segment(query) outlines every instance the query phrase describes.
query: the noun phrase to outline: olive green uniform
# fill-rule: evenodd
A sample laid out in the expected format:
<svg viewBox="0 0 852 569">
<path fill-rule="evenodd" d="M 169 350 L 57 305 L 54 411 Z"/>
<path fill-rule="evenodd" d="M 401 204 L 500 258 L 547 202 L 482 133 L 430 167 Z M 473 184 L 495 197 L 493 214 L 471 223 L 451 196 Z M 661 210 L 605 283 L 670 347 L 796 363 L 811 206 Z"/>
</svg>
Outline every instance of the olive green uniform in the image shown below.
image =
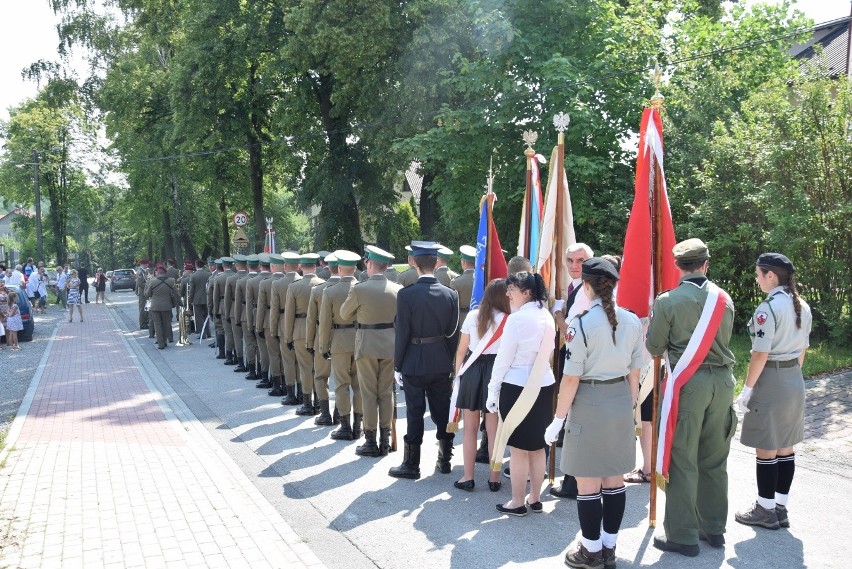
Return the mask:
<svg viewBox="0 0 852 569">
<path fill-rule="evenodd" d="M 732 372 L 734 357 L 729 347 L 734 315 L 733 304 L 726 293 L 727 301 L 723 319 L 707 356 L 698 370 L 680 390 L 677 422 L 672 447 L 666 495 L 664 527 L 667 538 L 673 542 L 685 545 L 698 544 L 699 529 L 713 535 L 724 534 L 728 508 L 728 493 L 727 460 L 737 421 L 732 405 L 735 381 Z M 707 280 L 699 273 L 685 275 L 676 288 L 661 294 L 655 301 L 645 344 L 652 355 L 661 355 L 668 350 L 669 363 L 673 370 L 682 355 L 698 323 L 707 295 Z"/>
<path fill-rule="evenodd" d="M 232 270 L 225 272 L 221 280 L 219 288 L 220 293 L 219 312 L 222 319 L 225 338 L 225 348 L 226 354 L 229 358 L 234 352 L 234 343 L 231 317 L 230 313 L 233 302 L 233 289 L 231 285 L 236 279 L 236 271 Z"/>
<path fill-rule="evenodd" d="M 199 268 L 193 272 L 189 280 L 190 282 L 189 287 L 195 325 L 195 330 L 199 335 L 203 332 L 202 328 L 207 317 L 208 313 L 208 299 L 207 282 L 212 274 L 205 268 Z"/>
<path fill-rule="evenodd" d="M 406 287 L 410 285 L 415 283 L 419 277 L 416 268 L 410 267 L 398 275 L 396 282 L 402 286 L 402 287 Z"/>
<path fill-rule="evenodd" d="M 166 277 L 157 277 L 148 281 L 145 291 L 145 296 L 151 300 L 149 315 L 153 325 L 158 347 L 162 349 L 166 347 L 171 326 L 172 309 L 179 304 L 179 293 L 174 279 Z"/>
<path fill-rule="evenodd" d="M 313 344 L 308 345 L 306 341 L 306 325 L 312 289 L 324 281 L 312 273 L 307 273 L 298 281 L 293 283 L 288 287 L 286 305 L 284 316 L 284 343 L 293 343 L 303 394 L 309 394 L 313 391 L 314 377 L 314 369 L 313 355 L 308 350 L 313 348 Z"/>
<path fill-rule="evenodd" d="M 252 276 L 246 281 L 245 289 L 245 304 L 242 316 L 242 322 L 245 345 L 246 345 L 245 365 L 250 369 L 256 369 L 259 371 L 269 369 L 261 364 L 258 369 L 258 354 L 266 351 L 264 342 L 258 342 L 255 327 L 257 304 L 260 283 L 271 276 L 271 272 L 265 271 Z M 258 344 L 264 344 L 263 349 Z M 262 363 L 263 357 L 260 358 Z"/>
<path fill-rule="evenodd" d="M 136 271 L 135 284 L 135 292 L 138 298 L 138 321 L 140 329 L 145 329 L 149 327 L 149 318 L 148 311 L 145 310 L 145 306 L 147 299 L 145 292 L 147 283 L 146 269 L 139 269 Z"/>
<path fill-rule="evenodd" d="M 450 287 L 452 280 L 458 276 L 458 274 L 451 270 L 445 265 L 435 269 L 434 276 L 438 279 L 439 283 L 445 286 Z"/>
<path fill-rule="evenodd" d="M 378 431 L 377 427 L 390 429 L 393 418 L 393 365 L 395 336 L 394 325 L 397 304 L 396 300 L 397 292 L 403 287 L 387 280 L 382 274 L 372 276 L 365 281 L 354 286 L 340 309 L 341 318 L 355 318 L 357 322 L 355 341 L 355 359 L 362 398 L 364 431 Z"/>
<path fill-rule="evenodd" d="M 249 276 L 248 270 L 239 270 L 235 276 L 229 277 L 227 285 L 225 302 L 228 303 L 232 329 L 234 351 L 238 360 L 242 360 L 244 353 L 242 324 L 241 320 L 244 307 L 244 298 L 245 284 Z"/>
<path fill-rule="evenodd" d="M 270 296 L 270 327 L 274 335 L 278 337 L 283 368 L 283 375 L 287 386 L 295 386 L 298 382 L 298 372 L 295 351 L 288 348 L 285 341 L 284 327 L 286 319 L 286 298 L 289 285 L 303 278 L 298 273 L 292 271 L 286 273 L 283 278 L 274 281 Z M 282 387 L 279 377 L 279 381 L 275 386 Z"/>
<path fill-rule="evenodd" d="M 354 276 L 343 276 L 336 284 L 330 285 L 323 291 L 320 313 L 320 322 L 318 331 L 321 353 L 331 353 L 331 369 L 335 384 L 335 405 L 341 415 L 348 415 L 352 412 L 362 415 L 362 406 L 359 381 L 354 357 L 355 347 L 355 316 L 345 318 L 341 315 L 340 310 L 347 298 L 351 289 L 357 284 Z M 350 401 L 350 386 L 352 393 Z"/>
<path fill-rule="evenodd" d="M 279 340 L 271 325 L 271 300 L 274 283 L 284 277 L 284 273 L 276 272 L 259 283 L 254 327 L 255 331 L 263 339 L 259 344 L 261 359 L 261 380 L 267 380 L 267 371 L 273 379 L 275 383 L 279 383 L 282 372 L 282 364 Z M 266 353 L 266 361 L 264 361 L 264 353 Z"/>
<path fill-rule="evenodd" d="M 319 335 L 319 325 L 323 291 L 330 286 L 340 281 L 340 277 L 336 275 L 330 275 L 329 279 L 312 288 L 309 301 L 306 322 L 306 335 L 305 339 L 306 345 L 314 349 L 314 386 L 318 399 L 322 401 L 329 400 L 328 380 L 331 372 L 331 362 L 324 357 L 324 353 L 320 346 Z"/>
<path fill-rule="evenodd" d="M 457 276 L 451 281 L 449 286 L 458 293 L 459 303 L 459 322 L 463 322 L 469 311 L 469 307 L 472 294 L 474 271 L 473 269 L 465 269 L 463 273 Z"/>
</svg>

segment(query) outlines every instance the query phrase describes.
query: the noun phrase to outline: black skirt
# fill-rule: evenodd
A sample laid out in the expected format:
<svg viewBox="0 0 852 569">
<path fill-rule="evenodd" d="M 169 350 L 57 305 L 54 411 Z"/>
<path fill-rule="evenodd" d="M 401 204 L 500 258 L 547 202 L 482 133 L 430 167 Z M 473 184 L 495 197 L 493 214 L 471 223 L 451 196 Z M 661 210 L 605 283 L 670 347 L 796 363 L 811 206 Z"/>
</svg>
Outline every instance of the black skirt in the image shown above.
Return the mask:
<svg viewBox="0 0 852 569">
<path fill-rule="evenodd" d="M 488 384 L 490 380 L 496 354 L 482 354 L 470 366 L 461 377 L 456 407 L 460 409 L 475 411 L 485 411 L 488 394 Z"/>
<path fill-rule="evenodd" d="M 544 436 L 545 431 L 552 421 L 553 415 L 553 397 L 555 389 L 555 384 L 540 388 L 538 396 L 528 414 L 513 432 L 508 441 L 508 445 L 522 450 L 533 451 L 544 449 L 545 445 Z M 501 387 L 499 405 L 499 411 L 502 418 L 506 417 L 522 392 L 523 388 L 514 384 L 503 383 Z"/>
</svg>

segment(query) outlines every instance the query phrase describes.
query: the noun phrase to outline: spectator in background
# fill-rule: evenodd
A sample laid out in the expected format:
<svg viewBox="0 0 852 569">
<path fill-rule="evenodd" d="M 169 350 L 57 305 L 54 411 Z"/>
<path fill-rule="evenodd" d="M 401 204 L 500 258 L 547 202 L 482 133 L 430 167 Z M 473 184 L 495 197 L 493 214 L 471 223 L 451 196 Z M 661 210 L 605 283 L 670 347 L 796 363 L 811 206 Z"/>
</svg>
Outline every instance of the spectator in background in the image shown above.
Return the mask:
<svg viewBox="0 0 852 569">
<path fill-rule="evenodd" d="M 104 302 L 104 298 L 107 280 L 102 268 L 98 268 L 95 277 L 95 283 L 96 299 L 95 303 Z"/>
<path fill-rule="evenodd" d="M 56 288 L 57 292 L 57 299 L 56 304 L 62 304 L 63 308 L 67 308 L 66 298 L 67 300 L 67 290 L 65 289 L 65 285 L 68 275 L 64 268 L 61 266 L 57 266 L 56 270 L 57 276 Z"/>
<path fill-rule="evenodd" d="M 69 277 L 66 282 L 67 298 L 67 304 L 69 308 L 69 322 L 73 322 L 74 306 L 77 305 L 81 322 L 83 321 L 83 317 L 80 293 L 81 287 L 81 283 L 76 270 L 72 270 Z"/>
<path fill-rule="evenodd" d="M 24 276 L 25 274 L 26 279 L 29 279 L 31 275 L 35 270 L 35 266 L 32 258 L 29 257 L 23 270 Z"/>
<path fill-rule="evenodd" d="M 77 275 L 79 279 L 80 285 L 80 298 L 85 300 L 85 303 L 89 303 L 88 296 L 89 287 L 88 278 L 88 272 L 85 266 L 81 266 L 78 270 Z"/>
<path fill-rule="evenodd" d="M 25 278 L 23 273 L 21 270 L 22 268 L 20 264 L 17 264 L 12 272 L 10 276 L 7 276 L 6 283 L 21 286 L 24 284 Z"/>
<path fill-rule="evenodd" d="M 46 310 L 47 284 L 48 280 L 43 268 L 40 268 L 31 274 L 27 282 L 26 291 L 28 297 L 34 309 L 37 309 L 39 313 L 43 314 Z"/>
</svg>

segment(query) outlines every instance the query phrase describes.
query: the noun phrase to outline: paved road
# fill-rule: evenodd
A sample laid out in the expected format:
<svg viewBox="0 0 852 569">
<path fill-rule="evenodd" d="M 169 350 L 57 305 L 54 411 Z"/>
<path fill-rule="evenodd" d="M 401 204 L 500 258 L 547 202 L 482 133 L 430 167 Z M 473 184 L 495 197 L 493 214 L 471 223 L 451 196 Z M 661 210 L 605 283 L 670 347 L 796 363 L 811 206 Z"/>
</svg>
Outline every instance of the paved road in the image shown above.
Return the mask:
<svg viewBox="0 0 852 569">
<path fill-rule="evenodd" d="M 574 502 L 545 499 L 545 514 L 517 519 L 498 516 L 493 505 L 509 498 L 508 483 L 497 495 L 487 491 L 484 468 L 477 472 L 478 489 L 470 494 L 455 490 L 451 483 L 461 475 L 460 457 L 454 458 L 452 475 L 435 474 L 430 467 L 438 454 L 435 444 L 424 444 L 422 466 L 424 478 L 415 482 L 386 477 L 387 469 L 401 462 L 400 452 L 381 459 L 360 458 L 353 452 L 356 444 L 329 440 L 327 431 L 283 406 L 214 358 L 205 342 L 157 351 L 145 333 L 135 330 L 135 296 L 118 293 L 109 296 L 113 307 L 128 332 L 127 339 L 140 364 L 152 364 L 151 376 L 162 377 L 160 388 L 168 405 L 187 406 L 181 421 L 192 421 L 193 415 L 318 558 L 328 567 L 409 568 L 412 564 L 435 567 L 561 567 L 565 550 L 579 532 Z M 755 500 L 753 452 L 735 443 L 729 463 L 731 506 L 727 548 L 718 551 L 703 546 L 701 556 L 687 562 L 692 567 L 847 567 L 852 548 L 843 537 L 851 508 L 848 498 L 852 485 L 847 469 L 836 468 L 833 457 L 847 465 L 850 454 L 848 389 L 852 376 L 811 386 L 808 393 L 812 418 L 808 433 L 820 436 L 803 444 L 790 505 L 791 530 L 757 531 L 733 522 L 733 512 Z M 662 554 L 649 545 L 654 531 L 647 527 L 647 485 L 628 488 L 627 510 L 618 545 L 619 567 L 682 567 L 686 560 L 679 555 Z M 832 414 L 818 414 L 828 403 L 841 406 Z M 400 433 L 404 432 L 404 404 L 400 398 Z M 665 500 L 661 493 L 659 513 Z"/>
</svg>

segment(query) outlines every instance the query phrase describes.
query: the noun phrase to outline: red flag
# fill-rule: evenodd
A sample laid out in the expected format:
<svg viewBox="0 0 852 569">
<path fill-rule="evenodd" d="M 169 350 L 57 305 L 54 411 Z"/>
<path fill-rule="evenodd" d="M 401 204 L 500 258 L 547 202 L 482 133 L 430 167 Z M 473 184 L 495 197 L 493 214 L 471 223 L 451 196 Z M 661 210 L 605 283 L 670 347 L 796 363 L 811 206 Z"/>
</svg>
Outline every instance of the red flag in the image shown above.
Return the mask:
<svg viewBox="0 0 852 569">
<path fill-rule="evenodd" d="M 492 280 L 498 278 L 508 278 L 508 269 L 506 260 L 502 250 L 496 227 L 494 223 L 492 213 L 495 196 L 492 191 L 487 197 L 487 220 L 489 229 L 486 266 L 487 274 L 486 284 Z"/>
<path fill-rule="evenodd" d="M 622 285 L 617 288 L 617 304 L 632 311 L 641 318 L 647 317 L 656 294 L 678 286 L 679 273 L 674 263 L 672 249 L 676 243 L 663 169 L 663 129 L 659 109 L 648 108 L 644 110 L 641 124 L 635 184 L 635 196 L 626 232 L 622 267 L 620 273 Z M 660 267 L 654 267 L 654 228 L 660 233 L 655 238 L 659 251 Z M 653 194 L 656 188 L 657 203 L 654 203 Z M 656 273 L 659 282 L 654 282 Z"/>
</svg>

